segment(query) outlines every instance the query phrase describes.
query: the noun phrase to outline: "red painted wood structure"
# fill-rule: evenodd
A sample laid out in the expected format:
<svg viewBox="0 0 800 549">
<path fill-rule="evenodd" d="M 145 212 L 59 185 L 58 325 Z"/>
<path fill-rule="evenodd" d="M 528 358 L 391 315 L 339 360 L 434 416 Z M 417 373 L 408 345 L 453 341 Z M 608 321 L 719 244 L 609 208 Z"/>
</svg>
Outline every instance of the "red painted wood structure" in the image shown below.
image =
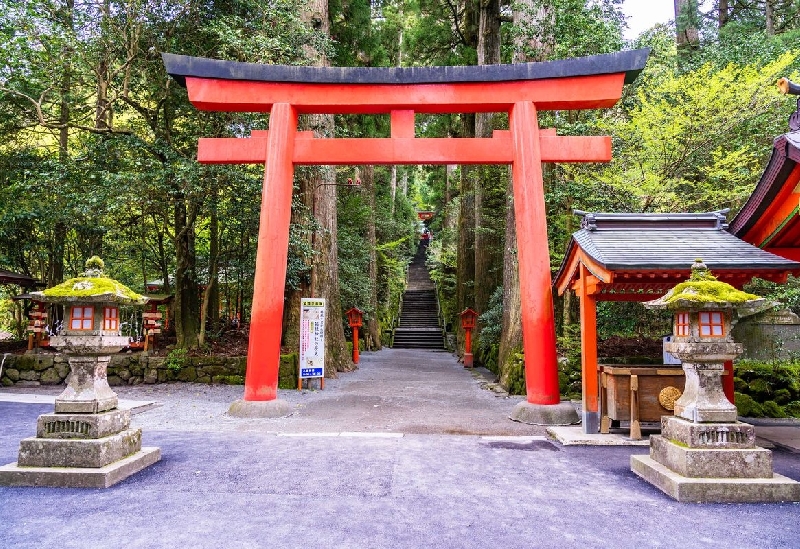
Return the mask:
<svg viewBox="0 0 800 549">
<path fill-rule="evenodd" d="M 800 261 L 800 132 L 790 132 L 775 139 L 772 154 L 767 166 L 749 199 L 731 223 L 730 229 L 733 234 L 752 244 L 772 253 L 787 258 Z"/>
<path fill-rule="evenodd" d="M 260 65 L 163 54 L 166 71 L 187 89 L 191 104 L 202 110 L 270 113 L 268 131 L 253 131 L 250 138 L 210 138 L 199 140 L 198 161 L 211 164 L 236 163 L 265 164 L 244 400 L 263 401 L 276 399 L 293 173 L 295 165 L 392 164 L 511 164 L 516 216 L 527 395 L 528 403 L 546 405 L 559 403 L 556 348 L 541 162 L 600 162 L 611 160 L 610 137 L 557 136 L 553 130 L 539 129 L 538 111 L 607 108 L 619 101 L 624 84 L 635 79 L 647 60 L 649 49 L 541 63 L 461 67 L 370 68 L 293 67 Z M 509 114 L 509 130 L 495 131 L 491 138 L 415 138 L 415 113 L 505 112 Z M 390 138 L 316 138 L 312 132 L 297 131 L 298 114 L 388 114 L 392 117 Z"/>
<path fill-rule="evenodd" d="M 583 423 L 585 432 L 596 432 L 599 427 L 596 305 L 598 301 L 649 301 L 661 296 L 677 284 L 689 278 L 691 265 L 696 258 L 702 258 L 718 279 L 739 288 L 755 277 L 777 282 L 785 282 L 789 274 L 800 275 L 800 264 L 761 250 L 727 232 L 726 210 L 697 214 L 616 214 L 575 212 L 583 217 L 580 230 L 572 234 L 563 263 L 554 278 L 554 285 L 559 295 L 570 289 L 575 291 L 580 301 L 582 367 Z M 733 401 L 733 375 L 724 376 L 726 395 Z"/>
<path fill-rule="evenodd" d="M 468 307 L 458 315 L 461 317 L 461 326 L 465 333 L 465 338 L 463 362 L 465 368 L 473 368 L 473 356 L 471 352 L 471 333 L 476 325 L 476 321 L 479 316 L 477 312 Z"/>
<path fill-rule="evenodd" d="M 359 329 L 363 324 L 363 311 L 355 307 L 353 307 L 346 312 L 349 326 L 352 328 L 353 338 L 353 342 L 352 359 L 355 364 L 359 364 L 360 357 L 359 356 Z"/>
</svg>

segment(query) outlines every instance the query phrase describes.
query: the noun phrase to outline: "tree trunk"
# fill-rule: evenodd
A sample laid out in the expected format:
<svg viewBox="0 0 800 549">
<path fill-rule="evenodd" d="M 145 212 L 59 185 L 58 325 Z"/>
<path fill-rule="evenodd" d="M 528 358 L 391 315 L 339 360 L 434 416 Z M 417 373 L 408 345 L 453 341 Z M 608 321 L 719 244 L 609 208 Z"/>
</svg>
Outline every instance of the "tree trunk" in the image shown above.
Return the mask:
<svg viewBox="0 0 800 549">
<path fill-rule="evenodd" d="M 58 157 L 64 174 L 68 177 L 69 147 L 69 125 L 71 112 L 70 105 L 70 95 L 72 91 L 72 66 L 71 61 L 73 54 L 72 41 L 74 37 L 74 0 L 67 0 L 64 4 L 62 26 L 69 39 L 63 51 L 63 61 L 60 86 Z M 46 282 L 51 287 L 64 281 L 65 242 L 67 237 L 67 225 L 59 213 L 57 214 L 53 229 L 50 267 L 47 272 L 48 276 Z M 52 311 L 51 326 L 64 318 L 63 307 L 53 306 Z"/>
<path fill-rule="evenodd" d="M 310 279 L 303 277 L 296 289 L 287 288 L 285 292 L 282 329 L 282 345 L 292 352 L 299 350 L 300 338 L 300 312 L 301 298 L 311 296 L 311 288 Z M 309 222 L 305 217 L 306 211 L 311 212 L 313 207 L 312 184 L 313 179 L 311 173 L 316 168 L 298 167 L 295 172 L 295 186 L 293 202 L 302 204 L 303 209 L 293 208 L 291 222 L 296 227 L 306 226 Z M 313 246 L 313 239 L 310 232 L 304 232 L 293 237 L 305 240 L 309 246 Z M 308 130 L 305 117 L 301 117 L 301 127 Z M 306 265 L 311 269 L 311 261 Z"/>
<path fill-rule="evenodd" d="M 367 242 L 369 250 L 368 278 L 370 282 L 369 311 L 365 333 L 367 350 L 379 350 L 382 346 L 380 325 L 377 316 L 378 306 L 377 283 L 378 271 L 376 242 L 376 226 L 375 222 L 376 212 L 374 166 L 365 165 L 362 172 L 362 192 L 366 194 L 370 214 L 367 223 Z"/>
<path fill-rule="evenodd" d="M 458 223 L 457 271 L 457 285 L 456 306 L 458 313 L 468 307 L 474 308 L 475 260 L 475 183 L 477 168 L 473 166 L 461 165 L 460 198 L 460 209 Z M 464 137 L 474 137 L 474 115 L 464 115 Z M 463 339 L 463 331 L 458 323 L 459 342 Z"/>
<path fill-rule="evenodd" d="M 774 0 L 765 0 L 765 15 L 766 31 L 768 35 L 773 36 L 775 33 L 775 21 Z"/>
<path fill-rule="evenodd" d="M 498 367 L 500 375 L 500 384 L 507 389 L 510 384 L 509 379 L 513 365 L 515 361 L 514 355 L 522 352 L 522 335 L 521 310 L 515 217 L 513 194 L 509 193 L 506 216 L 506 230 L 503 263 L 503 313 L 501 339 L 499 348 Z M 513 187 L 509 176 L 509 188 Z"/>
<path fill-rule="evenodd" d="M 331 166 L 321 166 L 315 172 L 319 178 L 315 182 L 312 178 L 313 214 L 321 226 L 321 230 L 314 237 L 315 257 L 311 288 L 312 295 L 326 299 L 327 309 L 327 320 L 325 325 L 326 353 L 325 377 L 336 377 L 336 372 L 350 371 L 356 368 L 347 349 L 343 326 L 338 273 L 337 228 L 337 192 L 335 172 Z M 330 29 L 327 0 L 311 0 L 308 4 L 308 18 L 314 26 L 326 35 L 330 35 Z M 308 119 L 317 137 L 330 138 L 334 137 L 334 120 L 332 115 L 310 115 Z M 323 51 L 309 52 L 316 66 L 329 66 L 329 62 Z"/>
<path fill-rule="evenodd" d="M 196 214 L 196 207 L 192 205 L 187 206 L 187 199 L 180 195 L 176 200 L 174 212 L 176 266 L 175 277 L 174 320 L 178 348 L 196 348 L 198 344 L 199 320 L 199 291 L 195 271 L 194 223 Z"/>
<path fill-rule="evenodd" d="M 390 189 L 390 210 L 392 219 L 394 218 L 397 187 L 397 168 L 396 164 L 391 166 Z"/>
<path fill-rule="evenodd" d="M 729 4 L 728 0 L 719 0 L 718 11 L 718 28 L 720 29 L 724 27 L 727 23 L 729 19 Z M 767 4 L 769 4 L 769 0 L 767 0 Z"/>
<path fill-rule="evenodd" d="M 679 54 L 684 55 L 699 48 L 699 32 L 697 27 L 697 23 L 699 19 L 697 0 L 674 0 L 674 8 L 676 27 L 676 41 Z"/>
<path fill-rule="evenodd" d="M 109 75 L 108 58 L 109 53 L 103 42 L 99 61 L 95 70 L 97 80 L 96 93 L 95 118 L 95 128 L 102 130 L 110 128 L 111 118 L 111 111 L 110 102 L 108 98 Z M 101 9 L 103 22 L 110 17 L 110 4 L 109 0 L 103 0 Z"/>
<path fill-rule="evenodd" d="M 498 366 L 502 387 L 509 388 L 512 370 L 516 362 L 515 355 L 522 352 L 522 330 L 516 230 L 512 180 L 509 172 L 504 252 L 503 259 L 503 313 L 501 339 L 499 349 Z M 543 59 L 552 48 L 551 38 L 547 32 L 533 35 L 523 31 L 547 26 L 536 23 L 549 20 L 552 14 L 548 6 L 535 6 L 535 0 L 519 0 L 513 14 L 515 28 L 519 30 L 514 45 L 515 52 L 513 58 L 513 62 L 539 61 Z M 526 55 L 525 51 L 536 52 L 541 58 L 531 58 Z"/>
<path fill-rule="evenodd" d="M 495 212 L 485 206 L 486 189 L 493 184 L 499 168 L 495 166 L 481 166 L 478 171 L 481 175 L 475 183 L 475 232 L 474 236 L 475 272 L 474 308 L 479 314 L 485 312 L 488 306 L 489 300 L 498 282 L 491 274 L 494 270 L 495 263 L 502 260 L 498 253 L 501 243 L 496 241 L 495 233 L 487 226 Z M 478 65 L 500 64 L 500 0 L 488 0 L 481 3 L 478 39 Z M 492 136 L 494 115 L 490 113 L 476 113 L 475 118 L 475 137 L 488 138 Z M 481 327 L 477 326 L 474 333 L 479 333 Z"/>
<path fill-rule="evenodd" d="M 444 200 L 445 208 L 443 213 L 444 217 L 442 224 L 443 229 L 450 229 L 454 228 L 456 219 L 452 215 L 449 207 L 450 203 L 453 198 L 454 174 L 458 166 L 456 165 L 446 165 L 445 170 L 445 196 Z"/>
<path fill-rule="evenodd" d="M 219 223 L 216 208 L 218 191 L 216 182 L 212 182 L 209 197 L 211 211 L 209 223 L 209 263 L 206 289 L 204 291 L 200 314 L 200 326 L 198 338 L 198 343 L 201 348 L 206 344 L 206 335 L 209 322 L 213 325 L 217 323 L 219 316 L 219 294 L 218 290 L 219 252 Z"/>
<path fill-rule="evenodd" d="M 335 184 L 335 172 L 331 166 L 321 166 L 319 170 L 321 184 L 317 184 L 314 193 L 314 214 L 321 227 L 314 239 L 315 258 L 314 263 L 314 276 L 312 280 L 312 295 L 325 298 L 327 306 L 327 319 L 325 327 L 326 349 L 326 377 L 335 377 L 336 372 L 350 371 L 356 368 L 347 349 L 342 320 L 338 273 L 337 224 L 337 188 Z M 313 115 L 321 124 L 316 128 L 325 128 L 326 137 L 333 137 L 333 117 L 328 115 Z"/>
</svg>

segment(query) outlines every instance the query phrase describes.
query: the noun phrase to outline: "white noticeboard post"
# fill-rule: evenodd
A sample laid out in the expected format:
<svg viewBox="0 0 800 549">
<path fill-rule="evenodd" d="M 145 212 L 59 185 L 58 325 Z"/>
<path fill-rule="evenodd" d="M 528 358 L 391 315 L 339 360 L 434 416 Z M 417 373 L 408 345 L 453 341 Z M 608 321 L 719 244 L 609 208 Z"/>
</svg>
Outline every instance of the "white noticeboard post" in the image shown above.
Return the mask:
<svg viewBox="0 0 800 549">
<path fill-rule="evenodd" d="M 301 298 L 300 328 L 300 345 L 298 385 L 301 386 L 303 379 L 312 378 L 321 378 L 321 388 L 324 381 L 325 347 L 325 322 L 326 312 L 324 298 Z"/>
</svg>

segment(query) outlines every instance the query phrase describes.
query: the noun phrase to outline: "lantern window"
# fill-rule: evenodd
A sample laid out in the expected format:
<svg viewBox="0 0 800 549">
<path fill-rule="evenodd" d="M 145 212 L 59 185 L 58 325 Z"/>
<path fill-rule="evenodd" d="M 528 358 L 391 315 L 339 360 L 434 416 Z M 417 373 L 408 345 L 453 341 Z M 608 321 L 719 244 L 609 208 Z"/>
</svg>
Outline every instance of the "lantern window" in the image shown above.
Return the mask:
<svg viewBox="0 0 800 549">
<path fill-rule="evenodd" d="M 700 312 L 699 317 L 700 335 L 704 337 L 724 337 L 723 326 L 723 316 L 721 312 Z"/>
<path fill-rule="evenodd" d="M 114 331 L 118 330 L 119 323 L 118 322 L 118 309 L 115 307 L 104 307 L 104 324 L 103 329 L 109 331 Z"/>
<path fill-rule="evenodd" d="M 71 330 L 93 330 L 94 311 L 93 307 L 74 306 L 71 310 L 70 327 Z"/>
<path fill-rule="evenodd" d="M 676 336 L 686 337 L 690 335 L 689 312 L 679 312 L 676 316 L 676 322 L 675 326 Z"/>
</svg>

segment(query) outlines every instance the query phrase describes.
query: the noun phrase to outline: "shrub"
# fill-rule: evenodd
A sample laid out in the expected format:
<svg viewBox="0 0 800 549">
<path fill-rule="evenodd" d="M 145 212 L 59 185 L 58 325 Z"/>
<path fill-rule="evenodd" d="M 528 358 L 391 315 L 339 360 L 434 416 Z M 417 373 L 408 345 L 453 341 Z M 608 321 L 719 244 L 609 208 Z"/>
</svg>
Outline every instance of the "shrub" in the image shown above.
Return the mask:
<svg viewBox="0 0 800 549">
<path fill-rule="evenodd" d="M 784 409 L 789 417 L 800 417 L 800 401 L 792 401 L 785 405 Z"/>
<path fill-rule="evenodd" d="M 563 326 L 563 335 L 557 338 L 557 346 L 564 357 L 565 358 L 559 361 L 558 371 L 559 381 L 559 391 L 562 396 L 566 398 L 580 398 L 582 391 L 581 339 L 580 338 L 580 325 L 576 324 L 572 324 Z"/>
<path fill-rule="evenodd" d="M 764 362 L 752 360 L 741 360 L 736 363 L 734 384 L 736 391 L 736 404 L 739 411 L 739 415 L 747 417 L 800 417 L 800 363 L 789 361 L 778 361 Z"/>
<path fill-rule="evenodd" d="M 778 418 L 784 418 L 788 417 L 784 409 L 773 400 L 770 400 L 763 403 L 762 406 L 763 413 L 765 417 Z"/>
<path fill-rule="evenodd" d="M 524 354 L 520 353 L 514 353 L 511 358 L 508 370 L 508 385 L 507 389 L 510 395 L 522 395 L 526 394 L 526 390 L 524 366 Z"/>
<path fill-rule="evenodd" d="M 737 392 L 735 394 L 735 401 L 738 412 L 738 415 L 746 417 L 764 417 L 764 413 L 761 405 L 748 395 Z"/>
<path fill-rule="evenodd" d="M 167 369 L 176 372 L 185 367 L 188 359 L 188 350 L 181 348 L 177 348 L 170 351 L 167 355 L 164 363 Z"/>
</svg>

